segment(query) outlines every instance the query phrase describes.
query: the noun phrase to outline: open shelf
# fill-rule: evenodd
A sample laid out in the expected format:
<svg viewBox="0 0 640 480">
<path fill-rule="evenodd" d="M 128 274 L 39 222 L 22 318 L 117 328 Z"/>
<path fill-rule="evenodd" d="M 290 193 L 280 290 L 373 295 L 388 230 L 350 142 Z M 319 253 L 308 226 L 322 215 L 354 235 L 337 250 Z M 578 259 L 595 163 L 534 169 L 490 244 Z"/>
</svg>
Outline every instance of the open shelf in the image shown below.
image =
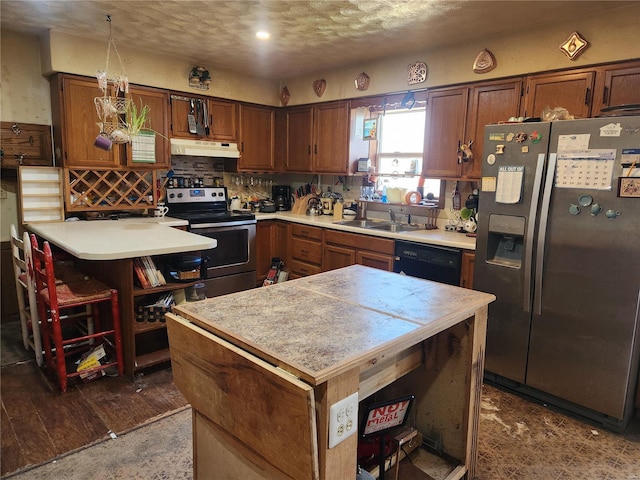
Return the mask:
<svg viewBox="0 0 640 480">
<path fill-rule="evenodd" d="M 177 282 L 168 283 L 162 286 L 145 289 L 138 287 L 134 287 L 133 295 L 135 297 L 175 290 L 186 288 L 194 285 L 199 282 L 204 281 L 200 279 L 188 282 L 175 283 Z"/>
<path fill-rule="evenodd" d="M 136 321 L 133 327 L 134 334 L 137 334 L 155 330 L 162 329 L 166 328 L 166 323 L 161 321 L 149 322 L 138 322 Z"/>
<path fill-rule="evenodd" d="M 160 363 L 166 362 L 170 360 L 170 355 L 169 348 L 158 350 L 153 352 L 135 357 L 135 370 L 141 370 Z"/>
</svg>

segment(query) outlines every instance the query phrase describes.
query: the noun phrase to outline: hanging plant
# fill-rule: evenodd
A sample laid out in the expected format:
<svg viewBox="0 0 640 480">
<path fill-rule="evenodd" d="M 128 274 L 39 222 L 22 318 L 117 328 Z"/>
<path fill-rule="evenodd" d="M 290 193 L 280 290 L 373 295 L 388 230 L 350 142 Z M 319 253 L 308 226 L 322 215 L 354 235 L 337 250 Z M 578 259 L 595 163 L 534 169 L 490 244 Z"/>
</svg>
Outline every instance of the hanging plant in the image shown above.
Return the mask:
<svg viewBox="0 0 640 480">
<path fill-rule="evenodd" d="M 131 101 L 128 106 L 125 122 L 127 126 L 127 134 L 131 137 L 138 135 L 146 123 L 150 112 L 150 106 L 142 104 L 142 99 L 140 99 L 140 111 L 136 106 L 135 102 Z"/>
</svg>

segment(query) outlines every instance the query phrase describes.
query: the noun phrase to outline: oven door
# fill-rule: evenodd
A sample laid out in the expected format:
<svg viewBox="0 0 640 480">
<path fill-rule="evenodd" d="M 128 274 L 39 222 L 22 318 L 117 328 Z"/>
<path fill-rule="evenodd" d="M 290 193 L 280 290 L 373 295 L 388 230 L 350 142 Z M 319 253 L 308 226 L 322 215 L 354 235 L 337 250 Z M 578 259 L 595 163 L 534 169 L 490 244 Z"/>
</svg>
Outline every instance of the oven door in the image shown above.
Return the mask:
<svg viewBox="0 0 640 480">
<path fill-rule="evenodd" d="M 213 278 L 247 272 L 255 272 L 256 266 L 255 248 L 256 226 L 256 221 L 244 221 L 199 224 L 191 225 L 190 230 L 194 233 L 216 239 L 218 244 L 216 248 L 203 251 L 203 273 L 206 278 Z"/>
</svg>

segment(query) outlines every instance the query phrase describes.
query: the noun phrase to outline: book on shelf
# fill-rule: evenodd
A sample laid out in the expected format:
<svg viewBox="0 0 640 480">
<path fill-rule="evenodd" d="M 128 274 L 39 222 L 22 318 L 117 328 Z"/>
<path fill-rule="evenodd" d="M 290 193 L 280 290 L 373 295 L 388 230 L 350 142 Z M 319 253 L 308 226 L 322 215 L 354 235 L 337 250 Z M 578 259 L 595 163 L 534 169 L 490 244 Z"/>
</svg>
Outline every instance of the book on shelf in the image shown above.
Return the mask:
<svg viewBox="0 0 640 480">
<path fill-rule="evenodd" d="M 141 262 L 140 258 L 134 258 L 133 264 L 135 273 L 139 283 L 142 288 L 146 289 L 151 288 L 151 286 L 145 274 L 145 268 Z"/>
<path fill-rule="evenodd" d="M 142 288 L 151 288 L 166 285 L 166 281 L 163 275 L 157 268 L 153 260 L 150 256 L 142 256 L 134 259 L 134 267 L 137 276 Z"/>
</svg>

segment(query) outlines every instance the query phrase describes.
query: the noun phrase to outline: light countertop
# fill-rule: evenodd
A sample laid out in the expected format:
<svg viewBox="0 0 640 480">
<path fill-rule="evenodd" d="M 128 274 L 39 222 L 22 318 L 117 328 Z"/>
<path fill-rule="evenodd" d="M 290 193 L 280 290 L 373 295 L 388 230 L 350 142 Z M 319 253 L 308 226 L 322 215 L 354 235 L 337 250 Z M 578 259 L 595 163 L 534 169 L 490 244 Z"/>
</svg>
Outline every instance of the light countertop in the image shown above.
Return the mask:
<svg viewBox="0 0 640 480">
<path fill-rule="evenodd" d="M 336 223 L 342 220 L 330 215 L 311 216 L 295 214 L 288 212 L 278 212 L 274 213 L 256 213 L 256 218 L 258 221 L 263 220 L 274 219 L 288 221 L 313 226 L 351 232 L 353 233 L 369 235 L 391 239 L 442 246 L 445 246 L 470 250 L 475 250 L 476 244 L 476 237 L 469 237 L 462 233 L 452 232 L 446 231 L 441 228 L 430 230 L 420 230 L 404 232 L 390 232 L 351 226 L 340 225 Z"/>
<path fill-rule="evenodd" d="M 217 240 L 170 227 L 187 225 L 187 221 L 166 217 L 142 217 L 111 220 L 75 221 L 32 224 L 27 225 L 28 229 L 62 249 L 78 258 L 88 260 L 109 260 L 185 252 L 209 249 L 217 246 Z"/>
<path fill-rule="evenodd" d="M 173 308 L 175 313 L 281 367 L 315 385 L 356 365 L 365 363 L 377 355 L 390 354 L 415 344 L 469 317 L 495 299 L 493 295 L 357 265 L 340 269 L 269 286 L 180 305 Z"/>
</svg>

